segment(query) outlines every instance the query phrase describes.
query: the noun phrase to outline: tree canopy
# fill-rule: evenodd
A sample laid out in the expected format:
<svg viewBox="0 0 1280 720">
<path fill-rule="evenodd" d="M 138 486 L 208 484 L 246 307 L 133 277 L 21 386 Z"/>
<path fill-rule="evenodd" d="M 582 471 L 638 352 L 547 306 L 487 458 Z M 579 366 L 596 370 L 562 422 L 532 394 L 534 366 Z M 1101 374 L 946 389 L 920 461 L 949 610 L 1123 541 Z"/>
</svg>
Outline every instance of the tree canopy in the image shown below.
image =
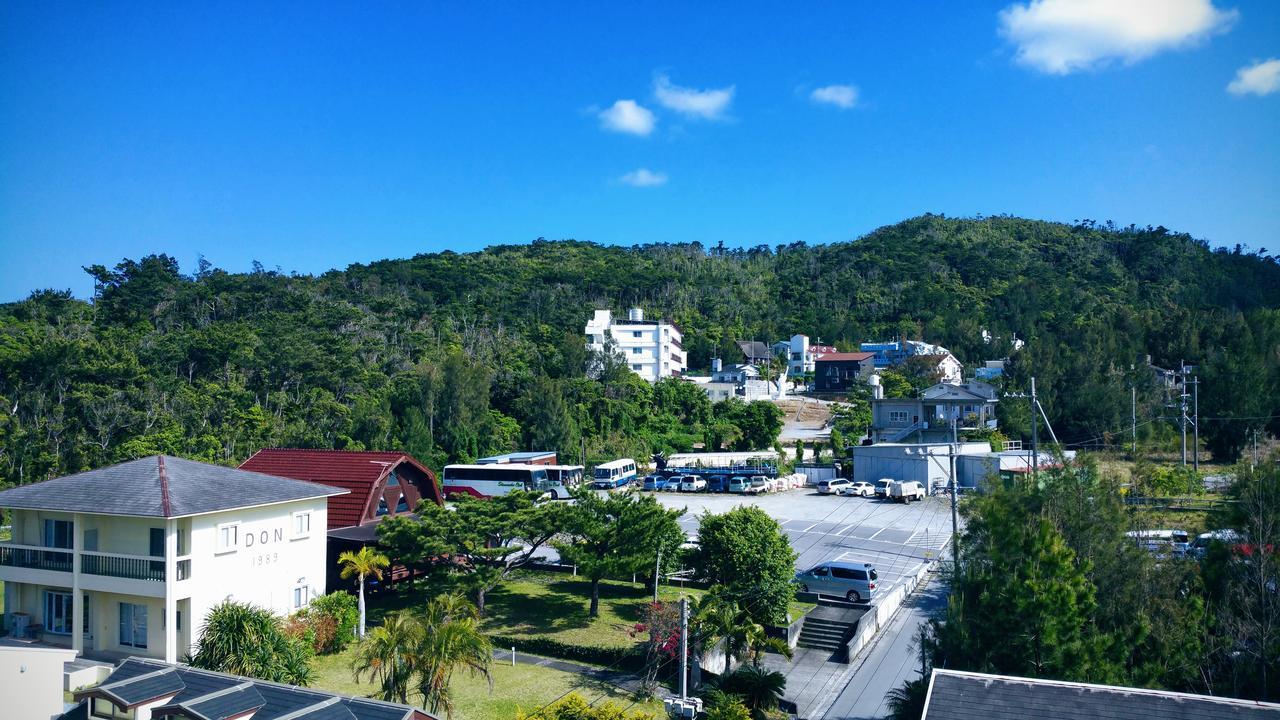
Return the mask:
<svg viewBox="0 0 1280 720">
<path fill-rule="evenodd" d="M 621 248 L 571 240 L 495 246 L 473 253 L 440 252 L 358 265 L 312 277 L 261 270 L 234 274 L 202 264 L 189 274 L 164 253 L 86 268 L 98 287 L 91 302 L 49 289 L 0 307 L 0 483 L 26 483 L 157 452 L 234 464 L 261 447 L 404 448 L 434 467 L 484 454 L 546 445 L 584 463 L 689 449 L 697 442 L 764 450 L 773 438 L 734 423 L 769 427 L 736 406 L 712 409 L 678 381 L 650 386 L 611 358 L 590 358 L 582 332 L 593 308 L 640 306 L 681 326 L 691 368 L 706 370 L 712 358 L 738 359 L 735 339 L 788 337 L 797 332 L 849 349 L 865 339 L 916 338 L 943 344 L 968 365 L 1009 356 L 1005 389 L 1025 391 L 1033 374 L 1056 433 L 1067 443 L 1105 442 L 1128 431 L 1130 387 L 1137 387 L 1142 435 L 1167 433 L 1165 390 L 1144 369 L 1147 356 L 1160 367 L 1200 364 L 1202 435 L 1216 456 L 1235 458 L 1254 430 L 1280 431 L 1280 263 L 1265 254 L 1218 248 L 1163 228 L 1048 223 L 1009 217 L 958 219 L 927 215 L 885 227 L 851 243 L 742 247 L 656 244 Z M 1026 437 L 1030 416 L 1013 401 L 1000 403 L 1001 423 L 1011 438 Z"/>
</svg>

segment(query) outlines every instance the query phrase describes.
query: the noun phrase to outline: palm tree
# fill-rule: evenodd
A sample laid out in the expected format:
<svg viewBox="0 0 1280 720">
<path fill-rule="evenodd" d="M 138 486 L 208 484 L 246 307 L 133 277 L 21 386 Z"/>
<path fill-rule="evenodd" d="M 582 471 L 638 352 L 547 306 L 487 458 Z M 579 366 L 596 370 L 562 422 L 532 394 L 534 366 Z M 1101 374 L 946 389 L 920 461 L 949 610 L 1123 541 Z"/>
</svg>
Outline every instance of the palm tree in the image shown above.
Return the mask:
<svg viewBox="0 0 1280 720">
<path fill-rule="evenodd" d="M 383 574 L 383 570 L 390 565 L 389 558 L 368 546 L 364 546 L 357 552 L 345 551 L 339 555 L 338 562 L 342 566 L 341 578 L 348 579 L 357 575 L 359 579 L 359 637 L 363 639 L 366 634 L 365 580 L 369 575 L 381 581 Z"/>
<path fill-rule="evenodd" d="M 423 639 L 423 625 L 406 611 L 389 614 L 383 624 L 373 629 L 357 648 L 353 666 L 357 683 L 366 671 L 371 681 L 378 683 L 379 689 L 375 694 L 379 699 L 406 704 L 410 680 L 417 667 L 417 653 Z"/>
<path fill-rule="evenodd" d="M 906 682 L 901 686 L 890 690 L 885 697 L 890 720 L 918 720 L 923 713 L 928 690 L 929 677 L 921 677 Z"/>
<path fill-rule="evenodd" d="M 785 690 L 787 679 L 782 673 L 748 665 L 740 668 L 722 677 L 719 682 L 719 687 L 723 692 L 741 697 L 743 702 L 756 717 L 762 716 L 766 711 L 777 708 Z"/>
<path fill-rule="evenodd" d="M 467 669 L 472 675 L 481 674 L 492 685 L 490 670 L 492 659 L 492 645 L 479 629 L 477 608 L 460 594 L 438 596 L 429 602 L 423 615 L 424 639 L 418 655 L 418 688 L 423 697 L 423 708 L 437 715 L 442 709 L 450 719 L 454 708 L 450 685 L 452 676 L 456 669 Z"/>
</svg>

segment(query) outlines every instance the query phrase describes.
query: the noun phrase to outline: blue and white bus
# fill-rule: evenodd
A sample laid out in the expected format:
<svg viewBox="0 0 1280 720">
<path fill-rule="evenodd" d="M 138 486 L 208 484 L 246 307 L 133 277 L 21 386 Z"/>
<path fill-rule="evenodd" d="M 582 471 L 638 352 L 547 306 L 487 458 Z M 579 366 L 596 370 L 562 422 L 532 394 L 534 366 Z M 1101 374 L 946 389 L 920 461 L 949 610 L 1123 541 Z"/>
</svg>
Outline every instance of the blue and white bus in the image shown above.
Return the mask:
<svg viewBox="0 0 1280 720">
<path fill-rule="evenodd" d="M 548 475 L 546 466 L 518 464 L 487 464 L 485 465 L 448 465 L 444 467 L 442 481 L 443 491 L 446 496 L 457 494 L 467 494 L 481 498 L 486 498 L 504 495 L 516 490 L 534 491 L 548 489 Z"/>
<path fill-rule="evenodd" d="M 593 472 L 593 487 L 600 489 L 611 489 L 628 485 L 637 475 L 636 463 L 633 459 L 625 458 L 604 463 L 596 466 Z"/>
</svg>

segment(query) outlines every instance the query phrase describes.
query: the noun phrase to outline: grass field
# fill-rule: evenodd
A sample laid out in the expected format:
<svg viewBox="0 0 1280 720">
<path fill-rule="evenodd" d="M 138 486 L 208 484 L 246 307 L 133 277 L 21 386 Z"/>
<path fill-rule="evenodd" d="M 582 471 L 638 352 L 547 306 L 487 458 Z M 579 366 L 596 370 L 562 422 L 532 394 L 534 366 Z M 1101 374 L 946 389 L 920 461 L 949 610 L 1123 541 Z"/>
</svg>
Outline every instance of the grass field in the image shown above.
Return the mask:
<svg viewBox="0 0 1280 720">
<path fill-rule="evenodd" d="M 520 572 L 511 580 L 486 595 L 486 615 L 482 627 L 486 633 L 519 637 L 549 637 L 565 643 L 606 648 L 628 647 L 638 642 L 629 633 L 640 618 L 642 610 L 653 598 L 641 583 L 602 581 L 600 589 L 600 612 L 597 618 L 588 617 L 590 582 L 580 577 L 556 573 L 536 572 Z M 432 590 L 423 588 L 383 595 L 370 602 L 369 621 L 371 625 L 380 624 L 387 613 L 421 604 Z M 660 600 L 676 601 L 683 595 L 692 599 L 702 596 L 704 590 L 662 586 L 659 593 Z M 814 605 L 794 602 L 791 611 L 794 618 L 810 610 Z"/>
<path fill-rule="evenodd" d="M 451 685 L 455 698 L 455 720 L 509 720 L 515 717 L 517 710 L 532 711 L 570 691 L 577 692 L 589 701 L 611 699 L 621 707 L 628 707 L 636 699 L 621 690 L 581 676 L 548 668 L 523 664 L 514 666 L 495 660 L 492 670 L 493 683 L 492 692 L 483 677 L 472 677 L 463 670 L 455 674 Z M 318 657 L 312 662 L 317 674 L 314 687 L 353 696 L 367 696 L 374 690 L 369 682 L 356 682 L 350 669 L 354 646 L 341 653 Z M 630 710 L 650 712 L 655 718 L 663 714 L 660 701 L 647 700 L 636 704 Z M 420 697 L 411 697 L 410 702 L 420 705 Z"/>
</svg>

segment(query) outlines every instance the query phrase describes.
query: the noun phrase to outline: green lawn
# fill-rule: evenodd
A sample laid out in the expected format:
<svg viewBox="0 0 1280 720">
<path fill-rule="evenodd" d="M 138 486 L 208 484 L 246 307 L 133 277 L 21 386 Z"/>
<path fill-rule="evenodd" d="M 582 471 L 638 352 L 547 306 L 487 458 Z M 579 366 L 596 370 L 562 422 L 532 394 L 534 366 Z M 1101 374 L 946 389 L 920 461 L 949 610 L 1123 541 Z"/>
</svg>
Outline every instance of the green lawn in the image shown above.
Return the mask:
<svg viewBox="0 0 1280 720">
<path fill-rule="evenodd" d="M 590 582 L 583 578 L 551 573 L 523 573 L 488 594 L 483 629 L 488 633 L 518 637 L 547 636 L 566 643 L 598 647 L 629 647 L 637 642 L 629 633 L 640 618 L 642 610 L 653 598 L 642 584 L 607 581 L 600 583 L 600 615 L 593 619 L 588 616 Z M 694 599 L 704 593 L 700 590 L 665 587 L 660 588 L 659 599 L 674 602 L 684 595 Z"/>
<path fill-rule="evenodd" d="M 626 693 L 610 686 L 573 674 L 542 667 L 521 664 L 515 666 L 495 660 L 492 670 L 493 682 L 492 693 L 483 677 L 472 677 L 464 671 L 454 674 L 452 687 L 455 697 L 455 720 L 509 720 L 515 717 L 517 710 L 532 711 L 570 691 L 575 691 L 590 701 L 603 697 L 611 699 L 622 707 L 630 706 L 634 699 Z M 313 687 L 353 696 L 367 696 L 374 690 L 368 682 L 356 683 L 350 669 L 354 647 L 341 653 L 317 657 L 312 663 L 318 675 Z M 662 715 L 661 701 L 651 700 L 637 703 L 630 709 L 650 712 L 655 718 Z M 420 703 L 420 698 L 410 697 L 411 702 Z"/>
</svg>

